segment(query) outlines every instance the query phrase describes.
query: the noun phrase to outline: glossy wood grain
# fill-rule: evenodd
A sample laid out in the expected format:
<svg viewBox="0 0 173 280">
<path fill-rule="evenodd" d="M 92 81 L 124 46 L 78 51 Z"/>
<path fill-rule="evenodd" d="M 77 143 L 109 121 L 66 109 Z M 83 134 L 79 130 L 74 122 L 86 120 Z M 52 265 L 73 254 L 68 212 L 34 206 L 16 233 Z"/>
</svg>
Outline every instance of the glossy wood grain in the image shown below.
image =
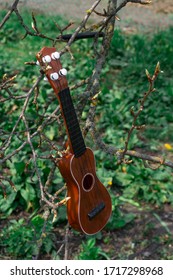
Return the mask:
<svg viewBox="0 0 173 280">
<path fill-rule="evenodd" d="M 68 194 L 71 198 L 67 203 L 67 213 L 69 222 L 72 227 L 83 232 L 87 234 L 94 234 L 101 230 L 105 226 L 108 221 L 111 214 L 111 201 L 109 193 L 103 185 L 99 180 L 96 174 L 95 165 L 95 161 L 93 153 L 88 147 L 84 153 L 81 157 L 76 158 L 71 154 L 66 155 L 60 160 L 58 165 L 59 169 L 67 184 Z M 90 190 L 85 190 L 83 186 L 83 179 L 86 174 L 92 174 L 93 178 L 93 185 Z M 87 215 L 101 203 L 105 203 L 105 208 L 92 219 Z"/>
</svg>

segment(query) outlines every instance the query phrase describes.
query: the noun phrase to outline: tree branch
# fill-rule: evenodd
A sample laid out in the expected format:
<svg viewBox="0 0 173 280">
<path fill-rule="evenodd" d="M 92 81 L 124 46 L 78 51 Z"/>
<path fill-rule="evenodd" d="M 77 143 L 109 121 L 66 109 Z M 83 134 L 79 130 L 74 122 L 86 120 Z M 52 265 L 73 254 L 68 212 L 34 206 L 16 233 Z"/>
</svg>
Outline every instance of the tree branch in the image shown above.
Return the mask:
<svg viewBox="0 0 173 280">
<path fill-rule="evenodd" d="M 11 7 L 9 11 L 3 19 L 1 23 L 0 24 L 0 30 L 4 25 L 9 19 L 11 15 L 15 10 L 16 9 L 19 2 L 19 0 L 15 0 Z"/>
</svg>

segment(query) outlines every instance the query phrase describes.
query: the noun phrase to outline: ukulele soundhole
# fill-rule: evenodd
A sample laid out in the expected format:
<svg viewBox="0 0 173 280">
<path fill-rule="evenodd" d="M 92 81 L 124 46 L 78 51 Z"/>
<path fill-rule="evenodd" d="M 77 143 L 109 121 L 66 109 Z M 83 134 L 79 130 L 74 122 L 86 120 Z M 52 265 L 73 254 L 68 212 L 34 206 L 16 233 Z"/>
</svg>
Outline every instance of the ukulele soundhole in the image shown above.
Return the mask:
<svg viewBox="0 0 173 280">
<path fill-rule="evenodd" d="M 90 191 L 92 188 L 94 184 L 94 176 L 90 173 L 89 173 L 85 175 L 82 182 L 83 189 L 86 191 Z"/>
</svg>

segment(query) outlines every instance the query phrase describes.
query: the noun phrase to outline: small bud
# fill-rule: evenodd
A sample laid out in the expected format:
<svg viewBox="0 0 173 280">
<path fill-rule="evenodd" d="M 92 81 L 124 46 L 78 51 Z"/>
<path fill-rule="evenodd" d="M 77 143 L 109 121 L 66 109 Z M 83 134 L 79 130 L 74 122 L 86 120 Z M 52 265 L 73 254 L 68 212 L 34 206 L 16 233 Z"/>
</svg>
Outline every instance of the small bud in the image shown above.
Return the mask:
<svg viewBox="0 0 173 280">
<path fill-rule="evenodd" d="M 118 15 L 115 15 L 115 19 L 118 21 L 120 21 L 120 19 Z"/>
<path fill-rule="evenodd" d="M 152 81 L 156 80 L 156 79 L 158 75 L 161 71 L 160 66 L 160 62 L 158 62 L 156 66 L 154 74 L 152 78 Z"/>
<path fill-rule="evenodd" d="M 71 197 L 67 197 L 63 199 L 59 202 L 59 206 L 64 205 L 66 205 L 68 200 L 72 198 Z"/>
<path fill-rule="evenodd" d="M 158 62 L 155 69 L 155 75 L 158 75 L 159 74 L 161 70 L 160 69 L 160 62 Z"/>
<path fill-rule="evenodd" d="M 130 112 L 132 116 L 135 116 L 134 109 L 134 105 L 132 108 L 131 106 Z"/>
<path fill-rule="evenodd" d="M 58 214 L 56 210 L 53 210 L 53 215 L 54 213 L 52 222 L 53 223 L 57 220 Z"/>
<path fill-rule="evenodd" d="M 151 77 L 149 72 L 146 68 L 145 73 L 146 71 L 146 75 L 149 81 L 150 79 L 151 81 Z"/>
<path fill-rule="evenodd" d="M 7 80 L 8 78 L 7 74 L 5 73 L 3 76 L 3 81 Z"/>
<path fill-rule="evenodd" d="M 85 11 L 87 12 L 86 13 L 89 15 L 90 15 L 92 11 L 89 9 Z"/>
<path fill-rule="evenodd" d="M 31 22 L 31 26 L 34 31 L 37 32 L 36 28 L 33 22 Z"/>
<path fill-rule="evenodd" d="M 41 125 L 37 128 L 38 133 L 39 132 L 41 132 L 43 128 Z"/>
</svg>

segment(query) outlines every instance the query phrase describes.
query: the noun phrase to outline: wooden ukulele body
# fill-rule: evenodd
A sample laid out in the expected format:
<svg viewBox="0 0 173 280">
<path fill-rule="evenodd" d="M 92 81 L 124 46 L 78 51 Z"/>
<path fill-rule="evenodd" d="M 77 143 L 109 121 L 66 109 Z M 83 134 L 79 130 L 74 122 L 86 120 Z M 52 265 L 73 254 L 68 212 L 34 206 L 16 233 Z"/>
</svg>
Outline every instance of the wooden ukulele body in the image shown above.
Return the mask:
<svg viewBox="0 0 173 280">
<path fill-rule="evenodd" d="M 70 225 L 76 230 L 83 232 L 86 234 L 94 234 L 101 230 L 106 224 L 111 214 L 111 199 L 109 193 L 97 177 L 95 163 L 94 155 L 91 149 L 87 148 L 84 141 L 70 93 L 67 80 L 65 76 L 67 71 L 62 66 L 59 58 L 60 54 L 53 48 L 43 47 L 37 55 L 38 61 L 45 73 L 47 78 L 55 93 L 59 102 L 62 116 L 63 117 L 68 137 L 68 142 L 70 151 L 64 154 L 57 164 L 62 175 L 66 182 L 68 191 L 67 196 L 71 198 L 67 202 L 67 214 Z"/>
<path fill-rule="evenodd" d="M 101 230 L 106 224 L 111 214 L 111 201 L 109 193 L 99 180 L 96 174 L 95 161 L 94 155 L 91 149 L 87 148 L 86 147 L 86 151 L 79 157 L 75 158 L 73 154 L 69 153 L 65 154 L 58 163 L 58 166 L 61 173 L 66 182 L 67 186 L 68 194 L 67 194 L 70 198 L 67 203 L 67 213 L 69 222 L 72 227 L 77 230 L 83 232 L 87 234 L 94 234 Z"/>
</svg>

